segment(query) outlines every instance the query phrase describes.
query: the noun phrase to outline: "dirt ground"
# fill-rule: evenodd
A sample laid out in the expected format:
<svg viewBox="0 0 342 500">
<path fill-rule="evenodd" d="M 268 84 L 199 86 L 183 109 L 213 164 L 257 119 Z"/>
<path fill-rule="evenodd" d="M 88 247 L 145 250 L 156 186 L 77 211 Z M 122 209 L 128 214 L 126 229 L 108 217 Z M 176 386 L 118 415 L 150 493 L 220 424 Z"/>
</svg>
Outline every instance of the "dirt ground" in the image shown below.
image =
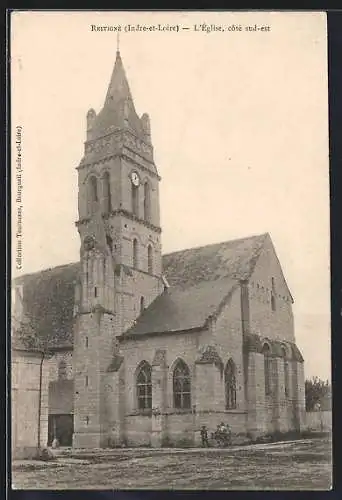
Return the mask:
<svg viewBox="0 0 342 500">
<path fill-rule="evenodd" d="M 329 490 L 332 484 L 331 441 L 326 438 L 321 438 L 279 443 L 234 447 L 227 449 L 133 449 L 66 452 L 51 462 L 23 461 L 13 463 L 12 480 L 12 487 L 16 489 L 146 489 L 259 490 Z"/>
</svg>

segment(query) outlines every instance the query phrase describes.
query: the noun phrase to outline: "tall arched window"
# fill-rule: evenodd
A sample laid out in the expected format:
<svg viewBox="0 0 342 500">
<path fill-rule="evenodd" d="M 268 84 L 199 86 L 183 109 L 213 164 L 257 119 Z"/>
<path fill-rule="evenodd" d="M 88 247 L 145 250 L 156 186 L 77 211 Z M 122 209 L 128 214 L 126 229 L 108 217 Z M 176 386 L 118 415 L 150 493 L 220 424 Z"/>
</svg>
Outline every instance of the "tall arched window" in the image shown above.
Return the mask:
<svg viewBox="0 0 342 500">
<path fill-rule="evenodd" d="M 138 242 L 136 238 L 133 241 L 133 266 L 134 268 L 138 268 Z"/>
<path fill-rule="evenodd" d="M 151 274 L 153 273 L 153 250 L 151 245 L 148 245 L 148 273 Z"/>
<path fill-rule="evenodd" d="M 229 359 L 226 365 L 224 374 L 225 388 L 225 395 L 226 409 L 236 409 L 236 370 L 235 365 L 232 359 Z"/>
<path fill-rule="evenodd" d="M 98 201 L 98 197 L 97 180 L 95 176 L 93 174 L 89 179 L 89 192 L 90 200 L 91 204 Z"/>
<path fill-rule="evenodd" d="M 270 355 L 271 353 L 270 346 L 266 343 L 265 343 L 262 350 L 264 357 L 264 367 L 265 387 L 265 392 L 266 396 L 271 394 L 271 359 Z"/>
<path fill-rule="evenodd" d="M 139 187 L 134 185 L 133 183 L 131 184 L 132 188 L 132 213 L 137 216 L 139 215 Z"/>
<path fill-rule="evenodd" d="M 287 352 L 284 346 L 281 349 L 281 353 L 283 361 L 284 381 L 284 388 L 285 396 L 288 397 L 289 395 L 289 370 L 287 358 Z"/>
<path fill-rule="evenodd" d="M 105 171 L 103 178 L 103 194 L 104 206 L 103 208 L 105 213 L 107 213 L 111 212 L 112 208 L 111 199 L 110 178 L 109 172 Z"/>
<path fill-rule="evenodd" d="M 173 393 L 174 407 L 180 409 L 191 409 L 191 382 L 190 371 L 186 363 L 182 360 L 178 360 L 175 366 L 173 373 Z"/>
<path fill-rule="evenodd" d="M 138 369 L 136 377 L 136 381 L 137 401 L 138 409 L 152 409 L 152 380 L 151 382 L 152 368 L 148 363 L 144 361 L 141 364 Z"/>
<path fill-rule="evenodd" d="M 59 380 L 63 380 L 67 378 L 67 366 L 65 361 L 63 360 L 62 359 L 59 363 L 58 368 L 58 378 Z"/>
<path fill-rule="evenodd" d="M 144 184 L 144 219 L 148 221 L 150 220 L 150 186 L 148 182 L 146 181 Z"/>
</svg>

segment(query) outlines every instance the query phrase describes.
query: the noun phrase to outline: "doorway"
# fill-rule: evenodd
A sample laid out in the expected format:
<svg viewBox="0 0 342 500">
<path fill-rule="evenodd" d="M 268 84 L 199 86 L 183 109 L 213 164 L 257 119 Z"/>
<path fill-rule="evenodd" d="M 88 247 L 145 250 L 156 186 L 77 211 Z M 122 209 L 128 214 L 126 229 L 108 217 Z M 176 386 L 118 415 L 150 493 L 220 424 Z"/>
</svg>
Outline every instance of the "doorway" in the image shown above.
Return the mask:
<svg viewBox="0 0 342 500">
<path fill-rule="evenodd" d="M 52 442 L 55 437 L 57 438 L 60 446 L 64 446 L 68 447 L 72 446 L 73 428 L 73 414 L 58 414 L 54 415 L 49 415 L 48 424 L 48 446 L 51 446 Z"/>
</svg>

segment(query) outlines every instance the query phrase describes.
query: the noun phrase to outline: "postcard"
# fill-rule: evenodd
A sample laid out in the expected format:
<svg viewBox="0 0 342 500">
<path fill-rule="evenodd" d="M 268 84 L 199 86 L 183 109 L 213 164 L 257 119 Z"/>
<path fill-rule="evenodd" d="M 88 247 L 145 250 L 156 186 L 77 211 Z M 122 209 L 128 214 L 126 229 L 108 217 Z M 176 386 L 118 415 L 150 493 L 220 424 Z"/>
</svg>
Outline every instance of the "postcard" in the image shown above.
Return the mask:
<svg viewBox="0 0 342 500">
<path fill-rule="evenodd" d="M 326 14 L 319 12 L 16 11 L 11 12 L 12 293 L 11 342 L 12 487 L 16 489 L 58 489 L 329 490 L 332 483 L 331 426 L 329 185 L 327 31 Z"/>
</svg>

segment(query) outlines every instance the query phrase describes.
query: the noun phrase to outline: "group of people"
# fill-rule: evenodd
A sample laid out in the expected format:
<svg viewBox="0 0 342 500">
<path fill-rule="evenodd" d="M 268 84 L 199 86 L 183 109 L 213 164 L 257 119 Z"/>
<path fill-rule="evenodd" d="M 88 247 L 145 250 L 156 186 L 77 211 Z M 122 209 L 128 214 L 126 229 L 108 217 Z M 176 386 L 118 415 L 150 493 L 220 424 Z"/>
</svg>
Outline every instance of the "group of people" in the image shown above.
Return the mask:
<svg viewBox="0 0 342 500">
<path fill-rule="evenodd" d="M 212 435 L 213 438 L 217 441 L 223 442 L 223 443 L 227 445 L 230 444 L 231 434 L 231 430 L 228 424 L 224 424 L 222 421 L 221 423 L 217 425 L 217 429 L 216 430 Z M 205 447 L 209 447 L 208 431 L 206 426 L 204 424 L 201 429 L 201 434 L 202 446 Z"/>
</svg>

